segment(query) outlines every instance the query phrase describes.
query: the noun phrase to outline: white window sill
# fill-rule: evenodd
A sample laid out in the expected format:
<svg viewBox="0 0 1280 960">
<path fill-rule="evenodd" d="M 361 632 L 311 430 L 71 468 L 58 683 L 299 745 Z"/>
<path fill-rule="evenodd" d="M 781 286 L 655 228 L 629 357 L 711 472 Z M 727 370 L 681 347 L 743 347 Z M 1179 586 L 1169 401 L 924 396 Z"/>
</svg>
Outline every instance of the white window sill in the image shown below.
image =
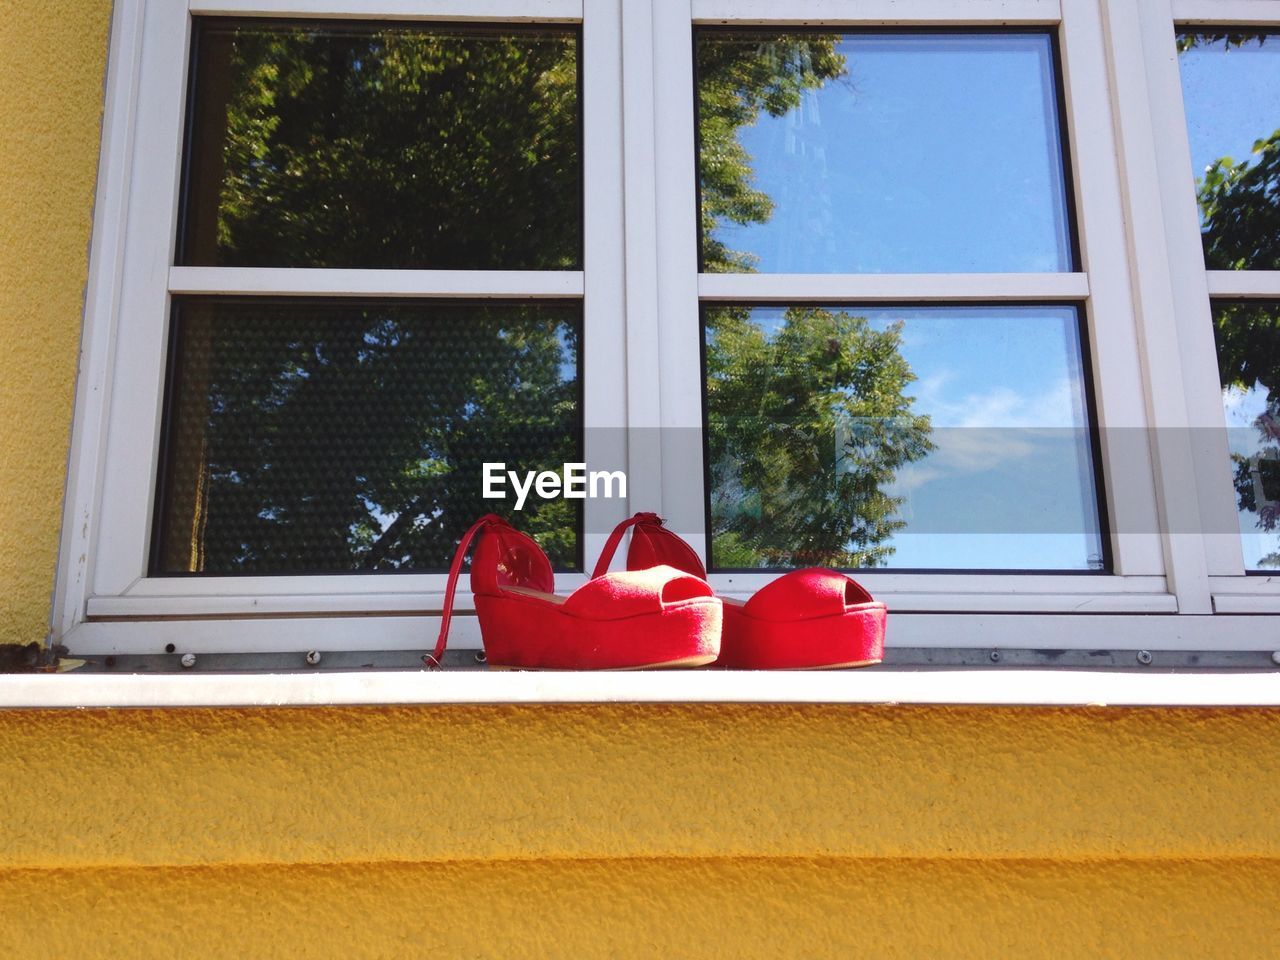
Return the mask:
<svg viewBox="0 0 1280 960">
<path fill-rule="evenodd" d="M 315 673 L 171 675 L 111 675 L 29 674 L 0 676 L 0 708 L 104 708 L 322 706 L 424 704 L 601 703 L 801 703 L 1092 706 L 1280 706 L 1280 670 L 1243 673 L 1145 673 L 1086 670 L 887 670 L 820 673 L 782 672 L 657 671 L 627 673 L 382 671 Z"/>
</svg>

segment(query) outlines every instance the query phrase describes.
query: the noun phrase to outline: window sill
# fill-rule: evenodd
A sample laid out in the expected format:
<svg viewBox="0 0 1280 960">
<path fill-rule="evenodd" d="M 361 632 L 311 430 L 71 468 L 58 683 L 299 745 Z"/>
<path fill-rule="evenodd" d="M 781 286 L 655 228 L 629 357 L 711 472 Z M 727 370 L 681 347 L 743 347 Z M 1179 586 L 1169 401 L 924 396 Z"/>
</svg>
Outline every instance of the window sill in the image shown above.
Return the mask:
<svg viewBox="0 0 1280 960">
<path fill-rule="evenodd" d="M 1123 671 L 986 669 L 885 669 L 824 673 L 772 672 L 663 671 L 607 674 L 557 672 L 389 671 L 179 675 L 0 675 L 0 709 L 39 708 L 144 708 L 559 703 L 757 703 L 1096 706 L 1280 706 L 1280 671 L 1135 673 Z"/>
</svg>

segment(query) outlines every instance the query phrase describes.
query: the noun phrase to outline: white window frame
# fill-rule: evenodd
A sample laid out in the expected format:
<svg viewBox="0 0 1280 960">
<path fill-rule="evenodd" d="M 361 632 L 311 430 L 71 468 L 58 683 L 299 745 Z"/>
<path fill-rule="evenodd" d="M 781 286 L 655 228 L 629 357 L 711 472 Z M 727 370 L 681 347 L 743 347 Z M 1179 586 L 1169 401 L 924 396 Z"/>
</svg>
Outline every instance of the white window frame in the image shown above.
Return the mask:
<svg viewBox="0 0 1280 960">
<path fill-rule="evenodd" d="M 659 227 L 661 354 L 650 376 L 661 370 L 662 426 L 701 429 L 698 301 L 722 299 L 829 299 L 855 302 L 1084 301 L 1099 422 L 1119 429 L 1102 434 L 1102 468 L 1113 531 L 1158 530 L 1152 453 L 1131 442 L 1150 424 L 1140 376 L 1142 349 L 1136 329 L 1107 84 L 1102 28 L 1095 2 L 1047 0 L 899 3 L 892 1 L 793 0 L 784 4 L 760 0 L 654 0 L 652 56 L 664 67 L 655 77 L 665 122 L 656 130 Z M 692 83 L 690 24 L 828 25 L 858 27 L 887 25 L 1038 26 L 1058 28 L 1066 102 L 1066 118 L 1083 272 L 1054 274 L 812 275 L 697 274 Z M 858 573 L 859 580 L 894 610 L 913 615 L 896 618 L 894 640 L 909 646 L 974 646 L 1023 644 L 1067 647 L 1096 645 L 1101 635 L 1124 647 L 1133 639 L 1125 616 L 1092 621 L 1090 631 L 1080 631 L 1068 614 L 1152 614 L 1208 611 L 1200 545 L 1150 533 L 1110 533 L 1113 564 L 1111 575 Z M 682 530 L 702 530 L 702 466 L 672 450 L 664 458 L 662 511 Z M 718 592 L 745 597 L 763 585 L 772 575 L 728 573 L 710 577 Z M 1001 618 L 948 615 L 960 612 L 1002 614 Z M 691 536 L 700 552 L 706 542 Z"/>
<path fill-rule="evenodd" d="M 1197 435 L 1194 464 L 1200 495 L 1200 509 L 1210 533 L 1204 537 L 1208 583 L 1215 612 L 1231 614 L 1280 613 L 1280 576 L 1246 575 L 1229 464 L 1226 422 L 1223 409 L 1212 322 L 1211 299 L 1280 299 L 1280 271 L 1235 271 L 1207 270 L 1204 259 L 1195 189 L 1196 174 L 1191 156 L 1178 61 L 1172 53 L 1178 28 L 1223 26 L 1250 29 L 1280 29 L 1280 3 L 1275 0 L 1146 0 L 1140 7 L 1138 22 L 1126 28 L 1139 34 L 1150 101 L 1151 135 L 1159 146 L 1153 191 L 1157 191 L 1164 216 L 1164 248 L 1170 267 L 1172 301 L 1169 305 L 1182 347 L 1186 405 Z M 1138 270 L 1160 256 L 1159 238 L 1155 238 Z"/>
<path fill-rule="evenodd" d="M 705 554 L 702 467 L 670 438 L 702 429 L 699 303 L 705 298 L 831 299 L 861 302 L 1031 300 L 1084 302 L 1099 425 L 1113 568 L 1107 575 L 859 573 L 859 579 L 895 611 L 890 642 L 900 646 L 1214 649 L 1272 649 L 1261 618 L 1213 616 L 1224 567 L 1199 533 L 1157 533 L 1201 530 L 1200 517 L 1224 499 L 1186 427 L 1222 416 L 1216 388 L 1209 404 L 1203 382 L 1213 363 L 1196 356 L 1209 327 L 1185 305 L 1186 255 L 1175 255 L 1174 209 L 1194 193 L 1156 161 L 1157 113 L 1152 87 L 1182 123 L 1177 76 L 1170 95 L 1156 35 L 1173 28 L 1135 0 L 631 0 L 116 0 L 102 150 L 53 637 L 79 654 L 152 654 L 175 642 L 184 650 L 236 652 L 426 648 L 438 622 L 444 575 L 161 578 L 145 574 L 157 462 L 170 295 L 227 293 L 489 297 L 582 297 L 584 304 L 584 414 L 588 443 L 616 442 L 620 450 L 586 449 L 587 460 L 628 464 L 628 501 L 587 501 L 588 529 L 599 532 L 636 509 L 657 510 Z M 174 267 L 190 24 L 197 15 L 582 23 L 584 194 L 584 270 L 560 272 L 408 271 Z M 1082 270 L 1064 274 L 879 275 L 698 275 L 691 29 L 721 23 L 869 26 L 923 24 L 987 27 L 1039 25 L 1058 30 Z M 711 583 L 725 595 L 750 596 L 771 574 L 713 574 Z M 452 648 L 480 647 L 475 618 L 462 617 L 453 631 Z M 1263 7 L 1261 0 L 1178 0 L 1177 7 Z M 590 564 L 604 540 L 597 532 L 585 537 L 584 558 Z M 1261 606 L 1236 608 L 1239 614 L 1271 612 L 1271 596 L 1254 593 Z M 557 589 L 572 590 L 584 578 L 558 574 Z M 628 440 L 607 429 L 630 426 Z"/>
</svg>

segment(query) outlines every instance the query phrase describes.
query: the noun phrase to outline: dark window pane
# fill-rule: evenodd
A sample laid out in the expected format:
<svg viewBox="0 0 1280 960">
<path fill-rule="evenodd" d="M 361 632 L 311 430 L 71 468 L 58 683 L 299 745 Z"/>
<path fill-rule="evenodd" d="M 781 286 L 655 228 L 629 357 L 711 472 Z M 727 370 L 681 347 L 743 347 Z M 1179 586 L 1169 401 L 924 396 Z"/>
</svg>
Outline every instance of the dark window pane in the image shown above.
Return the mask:
<svg viewBox="0 0 1280 960">
<path fill-rule="evenodd" d="M 705 307 L 708 464 L 713 565 L 719 569 L 817 566 L 929 569 L 1104 569 L 1105 560 L 1076 308 L 1068 306 L 998 307 L 726 306 Z"/>
<path fill-rule="evenodd" d="M 702 250 L 703 270 L 820 273 L 926 272 L 1052 272 L 1073 270 L 1072 241 L 1057 99 L 1054 41 L 1050 33 L 789 33 L 705 30 L 697 38 Z"/>
<path fill-rule="evenodd" d="M 1280 33 L 1240 32 L 1236 27 L 1179 32 L 1178 41 L 1183 92 L 1200 212 L 1206 264 L 1209 269 L 1280 269 Z"/>
<path fill-rule="evenodd" d="M 581 305 L 575 303 L 339 302 L 185 298 L 177 301 L 153 572 L 160 573 L 262 574 L 446 570 L 459 536 L 474 519 L 492 510 L 495 502 L 482 499 L 482 463 L 502 460 L 522 470 L 553 469 L 582 460 L 579 409 Z M 530 499 L 516 521 L 539 540 L 559 568 L 578 568 L 576 503 Z"/>
<path fill-rule="evenodd" d="M 581 262 L 581 178 L 577 32 L 572 29 L 464 29 L 382 25 L 293 24 L 202 20 L 195 45 L 193 97 L 181 262 L 196 265 L 475 269 L 576 269 Z"/>
<path fill-rule="evenodd" d="M 1280 368 L 1280 300 L 1266 301 L 1220 302 L 1214 304 L 1215 332 L 1238 514 L 1246 569 L 1273 571 L 1280 567 Z"/>
</svg>

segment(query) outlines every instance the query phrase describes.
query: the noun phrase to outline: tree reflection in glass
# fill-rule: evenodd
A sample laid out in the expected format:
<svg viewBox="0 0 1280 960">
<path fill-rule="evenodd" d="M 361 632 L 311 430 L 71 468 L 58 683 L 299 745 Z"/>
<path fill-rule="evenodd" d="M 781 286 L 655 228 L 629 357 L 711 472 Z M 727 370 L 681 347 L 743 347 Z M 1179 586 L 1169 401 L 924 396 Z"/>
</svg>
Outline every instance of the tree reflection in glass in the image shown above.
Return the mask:
<svg viewBox="0 0 1280 960">
<path fill-rule="evenodd" d="M 1280 34 L 1186 30 L 1178 35 L 1179 57 L 1193 163 L 1196 174 L 1206 265 L 1210 269 L 1280 269 Z"/>
<path fill-rule="evenodd" d="M 795 307 L 784 311 L 729 306 L 706 309 L 706 367 L 713 565 L 722 568 L 815 566 L 868 567 L 883 564 L 894 550 L 887 542 L 904 524 L 895 513 L 902 502 L 884 492 L 900 465 L 922 458 L 931 450 L 929 418 L 912 413 L 912 398 L 904 392 L 915 378 L 900 352 L 901 323 L 876 330 L 865 317 L 838 310 Z"/>
<path fill-rule="evenodd" d="M 459 536 L 473 520 L 495 506 L 481 497 L 482 463 L 502 460 L 526 470 L 553 469 L 582 459 L 579 396 L 581 308 L 577 303 L 504 304 L 500 302 L 314 301 L 182 298 L 175 304 L 173 356 L 153 573 L 262 574 L 446 570 Z M 519 519 L 560 568 L 577 569 L 579 510 L 568 501 L 531 499 Z"/>
<path fill-rule="evenodd" d="M 470 269 L 576 269 L 581 263 L 581 174 L 577 31 L 571 28 L 459 28 L 419 25 L 304 24 L 200 19 L 197 33 L 181 262 L 190 265 Z"/>
<path fill-rule="evenodd" d="M 1206 268 L 1213 270 L 1280 270 L 1280 36 L 1273 32 L 1207 28 L 1179 32 L 1178 47 L 1190 145 L 1194 164 Z M 1215 301 L 1213 319 L 1246 569 L 1280 568 L 1280 300 Z"/>
<path fill-rule="evenodd" d="M 801 566 L 1097 570 L 1105 564 L 1075 308 L 1068 307 L 891 309 L 838 306 L 709 306 L 704 307 L 707 445 L 712 565 L 722 570 Z M 998 34 L 706 30 L 697 35 L 701 266 L 707 272 L 910 272 L 1071 270 L 1073 258 L 1057 109 L 1053 41 L 1044 31 Z"/>
<path fill-rule="evenodd" d="M 978 307 L 730 306 L 705 307 L 708 449 L 712 564 L 720 570 L 820 565 L 851 568 L 1099 570 L 1105 561 L 1076 309 L 1070 306 Z"/>
<path fill-rule="evenodd" d="M 179 298 L 174 307 L 166 425 L 151 564 L 154 573 L 263 574 L 445 569 L 461 531 L 495 504 L 481 498 L 481 463 L 506 460 L 527 471 L 581 459 L 580 384 L 581 303 L 272 300 Z M 179 263 L 210 266 L 424 269 L 578 269 L 582 263 L 578 28 L 259 20 L 198 18 L 195 31 Z M 560 568 L 577 568 L 580 511 L 566 502 L 536 502 L 519 517 Z"/>
<path fill-rule="evenodd" d="M 708 272 L 831 273 L 1048 272 L 1073 270 L 1072 236 L 1058 108 L 1054 40 L 1048 31 L 1012 31 L 1001 33 L 863 31 L 839 34 L 706 28 L 697 34 L 699 162 L 703 270 Z"/>
</svg>

